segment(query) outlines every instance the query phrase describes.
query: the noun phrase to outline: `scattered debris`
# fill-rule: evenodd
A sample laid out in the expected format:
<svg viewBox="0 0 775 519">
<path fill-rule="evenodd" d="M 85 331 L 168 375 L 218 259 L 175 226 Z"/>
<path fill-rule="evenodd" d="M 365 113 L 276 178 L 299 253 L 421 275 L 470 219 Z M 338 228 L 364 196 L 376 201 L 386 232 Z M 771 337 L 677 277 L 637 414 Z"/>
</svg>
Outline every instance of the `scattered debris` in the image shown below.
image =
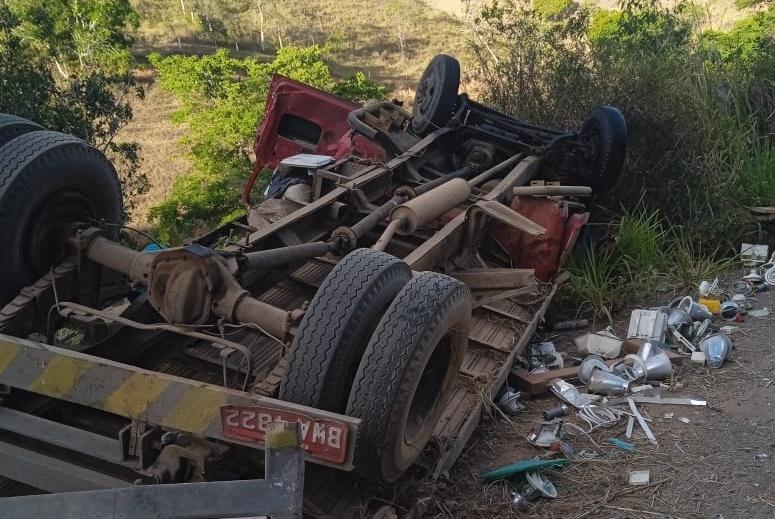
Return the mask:
<svg viewBox="0 0 775 519">
<path fill-rule="evenodd" d="M 548 421 L 564 416 L 567 414 L 569 408 L 564 404 L 560 404 L 548 410 L 543 413 L 544 419 Z"/>
<path fill-rule="evenodd" d="M 633 486 L 648 485 L 650 481 L 650 471 L 646 470 L 641 470 L 639 471 L 630 471 L 629 476 L 629 484 Z"/>
<path fill-rule="evenodd" d="M 590 404 L 591 400 L 584 396 L 571 384 L 561 379 L 553 379 L 549 386 L 550 391 L 562 400 L 579 409 Z"/>
<path fill-rule="evenodd" d="M 535 472 L 542 469 L 551 468 L 558 468 L 563 467 L 571 462 L 567 459 L 559 459 L 549 460 L 533 458 L 533 459 L 524 460 L 490 471 L 480 474 L 480 479 L 486 483 L 509 478 L 529 472 Z"/>
<path fill-rule="evenodd" d="M 643 417 L 638 410 L 636 405 L 632 398 L 627 398 L 628 403 L 631 411 L 634 416 L 638 422 L 641 428 L 649 441 L 654 445 L 658 445 L 657 441 L 653 433 Z"/>
<path fill-rule="evenodd" d="M 719 331 L 725 334 L 729 335 L 733 335 L 737 333 L 740 329 L 738 326 L 726 325 L 728 326 L 723 326 L 719 328 Z"/>
<path fill-rule="evenodd" d="M 578 320 L 572 320 L 556 322 L 552 325 L 552 330 L 557 331 L 564 331 L 585 328 L 589 325 L 589 321 L 586 319 L 580 319 Z"/>
<path fill-rule="evenodd" d="M 635 443 L 626 442 L 618 438 L 610 438 L 607 442 L 622 450 L 629 452 L 635 452 Z"/>
<path fill-rule="evenodd" d="M 664 342 L 667 329 L 667 316 L 664 312 L 657 310 L 632 310 L 627 338 L 636 338 L 651 341 Z"/>
<path fill-rule="evenodd" d="M 709 336 L 699 344 L 706 357 L 707 365 L 712 368 L 720 368 L 727 357 L 731 348 L 731 342 L 728 335 L 720 333 Z"/>
<path fill-rule="evenodd" d="M 587 385 L 587 389 L 592 392 L 608 395 L 623 395 L 629 392 L 632 384 L 631 381 L 609 371 L 598 370 L 594 370 Z"/>
<path fill-rule="evenodd" d="M 583 355 L 599 355 L 605 358 L 613 359 L 619 357 L 622 347 L 623 341 L 616 336 L 610 329 L 582 335 L 574 339 L 579 353 Z"/>
<path fill-rule="evenodd" d="M 706 356 L 704 352 L 702 351 L 696 351 L 691 353 L 691 355 L 690 360 L 695 363 L 697 363 L 703 365 L 706 363 Z"/>
<path fill-rule="evenodd" d="M 514 416 L 518 415 L 526 409 L 526 405 L 521 402 L 522 394 L 521 392 L 514 389 L 510 386 L 504 385 L 503 394 L 498 398 L 497 403 L 498 407 L 505 413 L 510 416 Z"/>
<path fill-rule="evenodd" d="M 578 371 L 578 378 L 582 383 L 587 384 L 594 370 L 610 371 L 609 367 L 601 357 L 597 355 L 589 355 L 580 363 Z"/>
<path fill-rule="evenodd" d="M 527 436 L 527 441 L 534 446 L 543 447 L 550 447 L 553 442 L 560 442 L 563 423 L 560 419 L 559 421 L 543 422 L 539 422 L 536 426 L 534 431 Z"/>
<path fill-rule="evenodd" d="M 685 424 L 689 424 L 691 420 L 685 417 L 678 417 L 677 420 Z"/>
<path fill-rule="evenodd" d="M 765 318 L 769 316 L 770 312 L 768 307 L 765 307 L 761 309 L 752 310 L 748 312 L 748 315 L 758 318 Z"/>
</svg>

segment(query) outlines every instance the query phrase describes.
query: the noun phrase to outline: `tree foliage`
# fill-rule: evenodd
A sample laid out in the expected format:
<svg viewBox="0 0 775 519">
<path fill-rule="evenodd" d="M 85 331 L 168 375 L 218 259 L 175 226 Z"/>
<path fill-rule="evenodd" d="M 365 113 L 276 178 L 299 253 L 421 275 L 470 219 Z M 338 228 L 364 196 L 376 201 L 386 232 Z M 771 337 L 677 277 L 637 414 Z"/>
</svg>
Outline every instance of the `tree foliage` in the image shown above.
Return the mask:
<svg viewBox="0 0 775 519">
<path fill-rule="evenodd" d="M 10 113 L 31 119 L 51 129 L 76 135 L 104 151 L 115 162 L 123 184 L 126 209 L 132 210 L 134 197 L 148 189 L 148 179 L 139 172 L 139 147 L 136 143 L 116 142 L 115 138 L 119 130 L 131 120 L 132 110 L 126 99 L 137 92 L 126 72 L 128 64 L 122 59 L 123 74 L 116 66 L 115 56 L 122 54 L 130 56 L 126 40 L 118 33 L 133 16 L 124 10 L 111 11 L 113 5 L 121 8 L 122 1 L 98 2 L 48 2 L 28 0 L 6 0 L 0 3 L 0 112 Z M 87 43 L 84 36 L 78 34 L 88 29 L 111 43 L 113 51 L 109 53 L 84 50 Z M 68 71 L 55 77 L 53 70 Z M 71 22 L 79 20 L 81 25 L 71 26 Z"/>
<path fill-rule="evenodd" d="M 187 124 L 188 132 L 183 142 L 190 151 L 191 172 L 175 180 L 169 198 L 151 209 L 149 215 L 158 225 L 158 237 L 165 242 L 178 243 L 209 226 L 232 218 L 244 211 L 239 202 L 239 189 L 251 170 L 252 141 L 263 114 L 271 74 L 280 74 L 355 101 L 384 97 L 386 90 L 370 81 L 361 73 L 343 82 L 336 82 L 323 58 L 326 48 L 314 45 L 307 47 L 284 46 L 270 62 L 261 62 L 252 58 L 235 58 L 222 49 L 208 56 L 150 55 L 150 61 L 157 69 L 162 87 L 176 95 L 184 105 L 175 115 L 176 121 Z"/>
<path fill-rule="evenodd" d="M 42 55 L 54 60 L 62 74 L 69 77 L 71 67 L 75 66 L 80 70 L 125 74 L 133 61 L 129 46 L 131 42 L 126 35 L 127 29 L 138 26 L 139 18 L 127 0 L 6 0 L 12 12 L 20 21 L 16 31 L 19 36 L 31 43 L 31 47 Z"/>
</svg>

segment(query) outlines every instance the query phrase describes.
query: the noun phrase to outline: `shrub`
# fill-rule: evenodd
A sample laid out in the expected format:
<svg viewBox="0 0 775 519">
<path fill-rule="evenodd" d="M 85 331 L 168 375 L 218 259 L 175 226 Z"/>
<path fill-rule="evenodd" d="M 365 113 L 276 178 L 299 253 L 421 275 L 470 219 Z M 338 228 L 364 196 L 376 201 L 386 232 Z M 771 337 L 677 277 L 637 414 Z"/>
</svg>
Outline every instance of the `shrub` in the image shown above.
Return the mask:
<svg viewBox="0 0 775 519">
<path fill-rule="evenodd" d="M 188 132 L 182 142 L 189 149 L 192 168 L 189 173 L 175 180 L 168 199 L 150 209 L 149 218 L 157 224 L 158 239 L 168 243 L 180 243 L 212 225 L 232 219 L 245 211 L 240 205 L 239 189 L 251 170 L 252 141 L 263 114 L 271 74 L 277 73 L 355 101 L 384 95 L 385 89 L 368 80 L 363 74 L 357 74 L 345 82 L 337 83 L 332 77 L 328 66 L 322 59 L 327 48 L 318 46 L 302 47 L 287 46 L 279 50 L 272 62 L 262 63 L 252 58 L 236 59 L 223 49 L 206 56 L 161 56 L 153 53 L 149 59 L 158 71 L 161 87 L 175 94 L 184 104 L 175 115 L 176 121 L 187 124 Z"/>
<path fill-rule="evenodd" d="M 680 9 L 668 10 L 648 1 L 626 0 L 621 11 L 590 13 L 583 8 L 558 21 L 545 20 L 523 1 L 514 0 L 492 4 L 482 11 L 475 28 L 480 39 L 472 43 L 486 100 L 500 109 L 535 122 L 563 128 L 576 128 L 596 105 L 609 104 L 622 108 L 629 125 L 628 154 L 622 182 L 598 203 L 614 216 L 620 207 L 643 207 L 649 215 L 658 210 L 668 225 L 682 225 L 693 239 L 717 244 L 722 239 L 725 249 L 734 250 L 752 222 L 746 208 L 762 190 L 749 185 L 769 164 L 775 125 L 775 23 L 775 7 L 742 20 L 730 32 L 700 34 Z"/>
<path fill-rule="evenodd" d="M 572 0 L 533 0 L 533 8 L 542 16 L 549 19 L 558 17 L 567 12 L 572 4 Z"/>
</svg>

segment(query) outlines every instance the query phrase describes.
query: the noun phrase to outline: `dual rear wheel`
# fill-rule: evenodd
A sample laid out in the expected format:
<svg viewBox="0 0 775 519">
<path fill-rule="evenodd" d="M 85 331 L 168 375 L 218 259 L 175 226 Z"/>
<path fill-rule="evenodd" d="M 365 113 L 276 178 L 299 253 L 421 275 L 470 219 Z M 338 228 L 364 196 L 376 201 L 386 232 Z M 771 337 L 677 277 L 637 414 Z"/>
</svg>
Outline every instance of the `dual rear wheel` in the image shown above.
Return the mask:
<svg viewBox="0 0 775 519">
<path fill-rule="evenodd" d="M 362 419 L 355 448 L 355 467 L 361 475 L 380 482 L 394 482 L 415 462 L 430 439 L 453 388 L 467 344 L 471 312 L 470 295 L 466 286 L 450 277 L 432 272 L 423 272 L 412 275 L 407 265 L 391 255 L 361 248 L 350 254 L 337 264 L 318 290 L 302 322 L 289 354 L 288 368 L 278 396 L 282 399 L 339 412 Z"/>
</svg>

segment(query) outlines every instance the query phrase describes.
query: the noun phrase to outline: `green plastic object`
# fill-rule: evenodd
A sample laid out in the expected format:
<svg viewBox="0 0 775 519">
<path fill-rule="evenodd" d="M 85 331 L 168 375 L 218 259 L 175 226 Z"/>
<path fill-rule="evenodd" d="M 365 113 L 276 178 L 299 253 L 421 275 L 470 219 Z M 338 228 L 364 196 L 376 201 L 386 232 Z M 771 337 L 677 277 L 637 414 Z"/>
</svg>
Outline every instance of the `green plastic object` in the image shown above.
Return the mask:
<svg viewBox="0 0 775 519">
<path fill-rule="evenodd" d="M 567 459 L 545 460 L 539 459 L 528 459 L 487 472 L 480 474 L 480 477 L 483 482 L 490 482 L 508 478 L 528 472 L 534 472 L 542 469 L 560 467 L 567 465 L 570 461 Z"/>
<path fill-rule="evenodd" d="M 635 452 L 635 444 L 624 441 L 618 438 L 609 438 L 608 442 L 616 447 L 629 452 Z"/>
</svg>

